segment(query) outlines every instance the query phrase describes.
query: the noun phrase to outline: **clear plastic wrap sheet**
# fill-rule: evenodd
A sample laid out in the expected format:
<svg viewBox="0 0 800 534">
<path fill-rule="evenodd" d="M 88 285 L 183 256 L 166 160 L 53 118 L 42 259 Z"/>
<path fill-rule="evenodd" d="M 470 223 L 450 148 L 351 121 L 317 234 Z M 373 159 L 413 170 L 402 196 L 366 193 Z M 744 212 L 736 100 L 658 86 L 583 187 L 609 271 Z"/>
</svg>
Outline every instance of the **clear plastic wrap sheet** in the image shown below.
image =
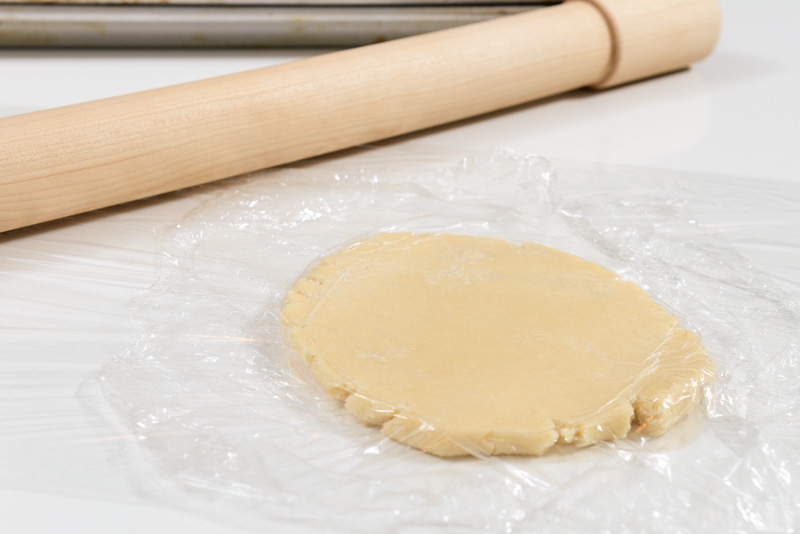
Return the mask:
<svg viewBox="0 0 800 534">
<path fill-rule="evenodd" d="M 158 280 L 132 304 L 143 333 L 129 349 L 106 366 L 99 375 L 103 390 L 137 440 L 137 460 L 153 467 L 158 476 L 142 475 L 137 482 L 146 496 L 208 513 L 227 523 L 249 528 L 362 532 L 425 532 L 445 527 L 454 532 L 567 532 L 790 531 L 797 528 L 800 502 L 800 383 L 797 288 L 791 278 L 760 273 L 727 239 L 731 225 L 748 225 L 760 236 L 756 247 L 782 247 L 780 234 L 792 228 L 772 228 L 747 218 L 795 208 L 798 199 L 771 193 L 769 185 L 710 178 L 700 181 L 677 174 L 624 171 L 575 165 L 554 166 L 537 157 L 506 152 L 457 158 L 445 165 L 438 154 L 369 151 L 257 174 L 230 182 L 179 221 L 160 230 Z M 706 391 L 703 406 L 660 439 L 635 436 L 580 449 L 558 448 L 541 457 L 438 459 L 395 442 L 356 421 L 338 402 L 329 398 L 302 365 L 294 365 L 284 343 L 279 309 L 288 289 L 311 263 L 346 244 L 384 230 L 451 232 L 544 244 L 598 263 L 637 284 L 702 337 L 719 377 Z M 730 214 L 727 201 L 747 211 Z"/>
</svg>

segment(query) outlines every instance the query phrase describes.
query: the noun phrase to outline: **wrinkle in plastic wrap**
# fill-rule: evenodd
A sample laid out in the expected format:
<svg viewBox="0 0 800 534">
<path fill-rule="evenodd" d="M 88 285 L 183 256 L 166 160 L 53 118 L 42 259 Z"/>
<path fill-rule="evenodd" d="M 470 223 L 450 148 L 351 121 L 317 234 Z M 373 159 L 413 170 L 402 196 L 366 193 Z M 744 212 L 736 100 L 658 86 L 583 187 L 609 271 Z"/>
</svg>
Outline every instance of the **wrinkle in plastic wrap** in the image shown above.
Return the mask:
<svg viewBox="0 0 800 534">
<path fill-rule="evenodd" d="M 158 236 L 161 255 L 158 281 L 133 304 L 145 331 L 134 345 L 99 374 L 104 391 L 138 439 L 140 456 L 159 473 L 158 478 L 138 481 L 148 495 L 213 514 L 226 522 L 257 529 L 276 523 L 321 530 L 412 532 L 445 525 L 458 531 L 563 532 L 787 531 L 798 526 L 800 459 L 800 381 L 797 303 L 773 280 L 752 268 L 714 223 L 711 195 L 724 196 L 724 183 L 695 184 L 678 178 L 668 181 L 597 171 L 560 172 L 541 158 L 504 152 L 442 166 L 420 156 L 401 159 L 364 152 L 353 157 L 276 170 L 235 181 Z M 279 309 L 289 287 L 321 256 L 380 231 L 449 232 L 544 244 L 595 262 L 634 282 L 702 338 L 716 368 L 718 380 L 705 390 L 703 406 L 658 440 L 635 436 L 578 450 L 558 447 L 545 456 L 442 460 L 404 446 L 361 424 L 319 387 L 310 372 L 287 356 Z M 693 208 L 711 215 L 707 221 L 696 217 Z"/>
</svg>

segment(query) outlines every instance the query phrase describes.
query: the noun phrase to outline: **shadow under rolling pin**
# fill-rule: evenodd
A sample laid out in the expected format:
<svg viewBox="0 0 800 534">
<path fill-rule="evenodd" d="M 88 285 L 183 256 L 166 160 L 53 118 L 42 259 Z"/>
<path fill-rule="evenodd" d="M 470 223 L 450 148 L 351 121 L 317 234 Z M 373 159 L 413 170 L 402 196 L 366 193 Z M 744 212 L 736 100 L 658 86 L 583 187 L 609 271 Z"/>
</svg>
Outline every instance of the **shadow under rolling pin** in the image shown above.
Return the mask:
<svg viewBox="0 0 800 534">
<path fill-rule="evenodd" d="M 604 88 L 684 68 L 710 53 L 718 39 L 720 20 L 717 0 L 572 0 L 563 4 L 461 27 L 333 53 L 266 68 L 75 105 L 0 119 L 0 232 L 123 203 L 416 131 L 583 87 Z"/>
</svg>

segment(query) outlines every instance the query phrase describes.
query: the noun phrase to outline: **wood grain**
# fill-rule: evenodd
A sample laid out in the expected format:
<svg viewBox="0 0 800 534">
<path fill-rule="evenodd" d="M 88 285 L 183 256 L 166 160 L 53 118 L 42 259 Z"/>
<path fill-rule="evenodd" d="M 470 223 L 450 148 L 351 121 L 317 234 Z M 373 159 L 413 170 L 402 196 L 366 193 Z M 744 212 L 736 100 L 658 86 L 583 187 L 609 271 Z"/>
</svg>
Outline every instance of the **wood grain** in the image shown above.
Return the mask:
<svg viewBox="0 0 800 534">
<path fill-rule="evenodd" d="M 573 1 L 561 5 L 453 29 L 319 56 L 273 67 L 23 115 L 0 119 L 0 232 L 229 177 L 435 126 L 601 82 L 617 68 L 608 16 L 586 1 Z M 674 3 L 688 0 L 659 0 Z"/>
</svg>

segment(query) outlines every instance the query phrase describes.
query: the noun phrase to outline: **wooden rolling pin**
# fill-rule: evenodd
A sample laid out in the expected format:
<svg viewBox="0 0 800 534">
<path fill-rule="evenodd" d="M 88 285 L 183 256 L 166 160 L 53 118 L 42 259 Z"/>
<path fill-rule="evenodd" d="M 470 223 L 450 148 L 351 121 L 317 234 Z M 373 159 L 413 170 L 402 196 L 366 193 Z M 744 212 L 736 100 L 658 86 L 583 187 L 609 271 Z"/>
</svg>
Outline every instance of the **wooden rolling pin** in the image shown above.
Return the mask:
<svg viewBox="0 0 800 534">
<path fill-rule="evenodd" d="M 333 53 L 266 68 L 122 96 L 0 119 L 0 232 L 163 193 L 431 127 L 586 86 L 604 88 L 683 68 L 709 54 L 717 41 L 720 17 L 716 0 L 571 0 L 564 4 L 443 31 Z"/>
</svg>

